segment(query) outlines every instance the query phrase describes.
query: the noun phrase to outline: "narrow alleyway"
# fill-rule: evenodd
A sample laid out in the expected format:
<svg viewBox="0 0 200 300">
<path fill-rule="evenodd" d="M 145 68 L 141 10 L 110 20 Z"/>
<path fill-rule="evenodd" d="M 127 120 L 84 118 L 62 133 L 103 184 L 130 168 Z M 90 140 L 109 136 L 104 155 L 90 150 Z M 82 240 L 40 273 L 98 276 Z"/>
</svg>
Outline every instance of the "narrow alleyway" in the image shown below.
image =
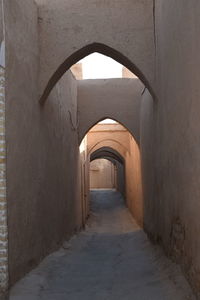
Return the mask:
<svg viewBox="0 0 200 300">
<path fill-rule="evenodd" d="M 49 256 L 34 270 L 12 288 L 10 296 L 10 300 L 95 300 L 145 300 L 166 300 L 164 299 L 175 300 L 194 299 L 191 291 L 179 268 L 165 257 L 160 249 L 151 244 L 142 230 L 137 226 L 129 212 L 124 205 L 123 200 L 118 192 L 110 190 L 105 191 L 92 191 L 92 214 L 88 222 L 86 230 L 71 239 L 70 243 L 65 243 L 63 248 Z"/>
</svg>

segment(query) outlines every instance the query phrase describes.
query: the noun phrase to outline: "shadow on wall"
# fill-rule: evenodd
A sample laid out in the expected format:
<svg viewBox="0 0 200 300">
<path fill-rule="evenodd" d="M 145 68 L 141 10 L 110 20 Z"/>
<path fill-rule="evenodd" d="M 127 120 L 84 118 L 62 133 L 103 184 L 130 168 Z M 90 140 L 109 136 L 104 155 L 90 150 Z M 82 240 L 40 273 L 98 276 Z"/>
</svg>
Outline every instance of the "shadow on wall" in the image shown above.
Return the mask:
<svg viewBox="0 0 200 300">
<path fill-rule="evenodd" d="M 6 82 L 6 128 L 7 142 L 9 146 L 7 160 L 8 211 L 9 251 L 9 279 L 11 285 L 32 268 L 45 256 L 61 245 L 62 241 L 72 235 L 76 229 L 84 225 L 89 209 L 87 198 L 89 189 L 88 180 L 88 165 L 90 153 L 85 149 L 79 161 L 78 144 L 77 90 L 77 83 L 70 72 L 66 72 L 74 63 L 89 54 L 96 51 L 114 58 L 131 70 L 145 82 L 147 81 L 134 64 L 117 51 L 103 44 L 93 43 L 77 51 L 59 66 L 50 79 L 40 100 L 42 106 L 38 105 L 38 75 L 40 71 L 38 62 L 41 58 L 38 49 L 38 28 L 37 7 L 26 1 L 21 1 L 17 4 L 8 0 L 6 7 L 8 15 L 10 10 L 16 13 L 19 21 L 16 27 L 15 18 L 8 18 L 6 48 L 10 50 L 8 58 L 13 58 L 12 68 L 8 68 Z M 138 205 L 130 204 L 142 201 L 142 197 L 131 182 L 127 180 L 128 173 L 127 162 L 131 142 L 128 132 L 123 132 L 125 142 L 118 143 L 119 130 L 113 139 L 105 137 L 101 142 L 92 146 L 94 151 L 103 146 L 110 147 L 119 151 L 126 162 L 126 186 L 127 204 L 139 222 Z M 140 185 L 139 178 L 134 171 L 135 184 Z M 139 168 L 139 161 L 128 161 L 132 166 L 137 163 Z M 24 29 L 24 39 L 19 32 L 19 28 Z M 81 166 L 81 176 L 79 172 L 79 162 Z M 79 175 L 82 183 L 79 187 Z M 19 51 L 24 55 L 18 56 Z M 81 195 L 81 202 L 79 198 L 79 191 Z M 29 63 L 23 64 L 22 60 Z"/>
</svg>

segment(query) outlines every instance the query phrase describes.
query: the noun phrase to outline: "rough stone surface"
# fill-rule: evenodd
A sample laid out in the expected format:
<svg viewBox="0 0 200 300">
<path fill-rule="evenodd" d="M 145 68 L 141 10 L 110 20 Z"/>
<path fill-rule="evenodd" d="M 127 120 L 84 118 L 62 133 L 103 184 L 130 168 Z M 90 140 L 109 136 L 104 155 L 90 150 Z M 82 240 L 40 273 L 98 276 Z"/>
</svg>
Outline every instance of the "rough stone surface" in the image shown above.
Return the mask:
<svg viewBox="0 0 200 300">
<path fill-rule="evenodd" d="M 13 287 L 10 293 L 10 300 L 75 300 L 79 299 L 88 300 L 100 300 L 104 299 L 115 300 L 147 300 L 151 299 L 156 300 L 191 300 L 195 299 L 186 281 L 177 266 L 169 261 L 163 254 L 159 248 L 155 248 L 148 240 L 143 231 L 138 227 L 125 206 L 119 193 L 112 191 L 92 192 L 92 215 L 89 220 L 87 230 L 75 237 L 71 241 L 71 248 L 67 250 L 61 249 L 48 257 L 35 269 Z"/>
</svg>

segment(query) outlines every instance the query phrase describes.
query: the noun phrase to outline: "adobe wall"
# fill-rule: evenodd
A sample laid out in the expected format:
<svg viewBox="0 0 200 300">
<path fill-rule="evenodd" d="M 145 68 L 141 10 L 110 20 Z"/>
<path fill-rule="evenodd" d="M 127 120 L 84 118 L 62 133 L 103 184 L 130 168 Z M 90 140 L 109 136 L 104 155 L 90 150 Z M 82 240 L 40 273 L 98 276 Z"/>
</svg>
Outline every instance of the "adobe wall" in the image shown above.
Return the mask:
<svg viewBox="0 0 200 300">
<path fill-rule="evenodd" d="M 118 52 L 113 51 L 108 48 L 92 48 L 75 56 L 60 68 L 48 90 L 52 88 L 67 66 L 82 55 L 86 55 L 92 50 L 97 50 L 113 57 L 128 66 L 127 58 L 136 65 L 136 74 L 139 68 L 142 80 L 156 90 L 157 101 L 153 101 L 147 90 L 142 96 L 141 116 L 140 134 L 136 136 L 136 141 L 140 136 L 140 145 L 142 160 L 144 195 L 144 224 L 146 229 L 153 238 L 162 242 L 166 250 L 184 266 L 195 286 L 200 290 L 200 264 L 199 260 L 200 244 L 199 234 L 200 222 L 199 214 L 200 208 L 200 152 L 199 125 L 200 93 L 199 76 L 200 64 L 199 15 L 200 5 L 198 1 L 131 0 L 119 1 L 84 0 L 72 1 L 59 0 L 59 4 L 53 0 L 37 0 L 39 13 L 33 1 L 22 0 L 18 1 L 5 0 L 6 39 L 6 100 L 7 184 L 9 241 L 9 268 L 11 284 L 29 270 L 43 257 L 58 246 L 63 238 L 70 235 L 79 225 L 81 208 L 77 201 L 71 202 L 73 198 L 77 199 L 80 191 L 72 177 L 77 178 L 78 160 L 78 143 L 88 128 L 88 124 L 84 125 L 84 118 L 80 115 L 80 127 L 85 127 L 78 141 L 77 130 L 78 123 L 76 97 L 77 89 L 75 80 L 69 73 L 59 82 L 43 107 L 38 106 L 38 101 L 51 77 L 60 65 L 71 55 L 83 47 L 97 42 L 110 47 Z M 113 141 L 103 141 L 92 149 L 102 146 L 116 147 L 117 143 Z M 2 68 L 1 77 L 2 105 L 4 101 L 3 81 L 4 77 Z M 0 221 L 5 222 L 5 197 Z M 125 157 L 127 149 L 119 145 L 118 150 Z M 82 82 L 81 89 L 88 96 L 87 86 Z M 106 104 L 106 99 L 99 101 L 99 114 L 102 103 Z M 87 114 L 87 121 L 91 118 L 85 106 L 84 110 Z M 0 38 L 2 41 L 2 29 L 0 25 Z M 96 115 L 91 127 L 98 120 Z M 88 107 L 94 103 L 87 102 Z M 115 102 L 109 108 L 114 108 Z M 130 106 L 131 117 L 133 112 Z"/>
<path fill-rule="evenodd" d="M 40 90 L 39 94 L 42 95 L 47 84 L 52 75 L 56 75 L 53 80 L 57 80 L 66 67 L 70 67 L 84 56 L 94 51 L 99 51 L 118 60 L 127 67 L 134 68 L 136 75 L 140 75 L 145 81 L 147 86 L 154 86 L 155 45 L 154 26 L 154 6 L 152 0 L 124 0 L 124 2 L 112 0 L 105 1 L 99 0 L 84 0 L 70 1 L 60 0 L 58 5 L 57 1 L 51 0 L 36 0 L 39 10 L 39 29 L 40 57 Z M 76 55 L 71 57 L 75 52 L 94 43 L 102 44 L 112 48 L 98 47 L 95 46 L 90 49 L 84 49 Z M 58 74 L 54 74 L 59 66 Z M 67 57 L 71 59 L 66 61 Z"/>
<path fill-rule="evenodd" d="M 96 159 L 90 162 L 90 189 L 101 189 L 105 188 L 108 189 L 112 189 L 117 188 L 117 179 L 116 168 L 114 164 L 110 161 L 106 159 L 102 158 L 100 159 Z"/>
<path fill-rule="evenodd" d="M 122 69 L 122 78 L 136 78 L 136 75 L 130 71 L 130 70 L 123 66 Z"/>
<path fill-rule="evenodd" d="M 72 73 L 77 80 L 82 80 L 83 78 L 83 70 L 82 63 L 77 63 L 73 65 L 70 69 Z"/>
<path fill-rule="evenodd" d="M 129 138 L 129 133 L 122 125 L 118 124 L 105 124 L 101 123 L 103 124 L 98 124 L 93 127 L 88 133 L 87 135 L 88 147 L 88 153 L 90 154 L 94 151 L 96 150 L 96 146 L 100 143 L 106 141 L 116 142 L 119 144 L 119 148 L 121 146 L 124 151 L 128 151 L 129 149 L 129 141 L 128 136 Z M 121 149 L 119 149 L 119 152 L 121 152 Z"/>
<path fill-rule="evenodd" d="M 32 235 L 36 245 L 32 246 L 31 239 L 32 230 L 37 228 L 37 226 L 33 208 L 37 200 L 39 175 L 36 171 L 38 163 L 37 161 L 39 131 L 38 127 L 39 123 L 38 108 L 36 104 L 37 92 L 38 87 L 37 83 L 38 67 L 38 50 L 37 27 L 37 8 L 33 1 L 24 1 L 17 4 L 16 1 L 5 1 L 6 45 L 6 127 L 7 153 L 7 189 L 8 211 L 9 243 L 9 270 L 11 283 L 24 274 L 25 270 L 29 270 L 32 252 L 32 247 L 40 246 Z M 33 250 L 33 256 L 35 255 Z"/>
<path fill-rule="evenodd" d="M 120 163 L 117 161 L 115 161 L 116 165 L 117 173 L 117 190 L 123 195 L 124 199 L 126 199 L 126 195 L 125 180 L 125 169 L 124 165 Z"/>
<path fill-rule="evenodd" d="M 45 107 L 41 107 L 38 102 L 38 66 L 39 60 L 37 31 L 38 27 L 37 8 L 32 1 L 17 1 L 7 0 L 6 5 L 6 88 L 6 116 L 7 162 L 7 188 L 8 210 L 9 248 L 9 267 L 10 285 L 32 268 L 45 256 L 56 248 L 77 229 L 81 226 L 80 222 L 81 208 L 77 200 L 80 191 L 76 181 L 78 169 L 78 139 L 76 127 L 77 123 L 77 89 L 76 82 L 70 72 L 64 76 L 51 93 Z"/>
<path fill-rule="evenodd" d="M 196 287 L 200 292 L 200 240 L 199 236 L 200 224 L 200 150 L 200 136 L 199 132 L 200 126 L 200 120 L 199 116 L 200 106 L 200 86 L 199 81 L 200 59 L 200 20 L 199 16 L 200 6 L 200 1 L 172 1 L 156 0 L 156 11 L 157 19 L 156 23 L 157 39 L 157 74 L 159 90 L 159 100 L 157 108 L 156 133 L 156 147 L 157 151 L 155 200 L 159 211 L 159 234 L 166 248 L 175 257 L 177 261 L 182 263 Z"/>
<path fill-rule="evenodd" d="M 141 161 L 140 150 L 138 146 L 133 137 L 129 134 L 129 142 L 130 146 L 129 150 L 126 154 L 125 160 L 126 162 L 125 174 L 126 174 L 125 180 L 126 184 L 126 201 L 127 205 L 138 224 L 142 227 L 143 227 L 143 197 L 142 182 L 141 165 Z"/>
<path fill-rule="evenodd" d="M 79 147 L 79 162 L 80 168 L 79 166 L 80 186 L 81 199 L 82 213 L 82 220 L 81 220 L 83 228 L 85 225 L 85 223 L 88 217 L 90 209 L 89 204 L 89 199 L 90 195 L 89 188 L 89 164 L 88 155 L 87 150 L 88 152 L 87 145 L 87 136 L 85 136 L 81 143 Z"/>
<path fill-rule="evenodd" d="M 126 79 L 128 78 L 118 79 L 98 79 L 78 81 L 78 101 L 79 123 L 79 141 L 81 141 L 90 128 L 93 126 L 99 121 L 107 117 L 116 120 L 121 123 L 131 132 L 138 143 L 139 143 L 140 126 L 140 105 L 144 88 L 144 87 L 140 80 L 136 78 Z"/>
<path fill-rule="evenodd" d="M 120 154 L 120 153 L 113 149 L 108 147 L 106 148 L 102 147 L 104 148 L 100 148 L 93 152 L 92 153 L 90 156 L 90 161 L 95 160 L 93 159 L 103 158 L 107 159 L 113 163 L 116 167 L 116 187 L 119 192 L 124 196 L 124 200 L 125 198 L 125 163 L 124 159 Z"/>
<path fill-rule="evenodd" d="M 200 44 L 199 35 L 200 21 L 199 17 L 200 5 L 199 1 L 172 1 L 156 0 L 156 29 L 157 87 L 158 102 L 153 101 L 147 91 L 144 93 L 141 106 L 140 144 L 142 160 L 144 195 L 144 225 L 146 230 L 153 239 L 162 243 L 167 253 L 179 263 L 181 264 L 188 278 L 197 291 L 200 291 L 200 264 L 199 260 L 200 246 L 199 232 L 200 224 L 199 214 L 200 210 L 200 151 L 200 144 L 199 133 L 200 123 L 199 118 L 200 104 L 199 100 L 200 96 L 199 74 L 200 66 Z"/>
<path fill-rule="evenodd" d="M 141 162 L 142 172 L 143 194 L 143 211 L 144 215 L 143 222 L 144 228 L 149 235 L 156 234 L 158 225 L 157 221 L 159 213 L 159 208 L 155 200 L 155 165 L 157 161 L 157 154 L 158 150 L 155 144 L 155 134 L 156 112 L 157 105 L 152 98 L 148 90 L 145 90 L 141 101 L 140 122 L 140 140 Z M 158 144 L 158 149 L 160 146 Z"/>
</svg>

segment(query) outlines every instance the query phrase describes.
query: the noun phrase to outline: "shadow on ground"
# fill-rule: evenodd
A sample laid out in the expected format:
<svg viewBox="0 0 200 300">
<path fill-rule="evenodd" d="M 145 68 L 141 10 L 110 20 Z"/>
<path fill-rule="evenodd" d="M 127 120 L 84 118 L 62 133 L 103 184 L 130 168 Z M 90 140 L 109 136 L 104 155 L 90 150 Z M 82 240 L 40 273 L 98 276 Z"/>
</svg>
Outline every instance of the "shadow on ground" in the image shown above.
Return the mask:
<svg viewBox="0 0 200 300">
<path fill-rule="evenodd" d="M 189 286 L 178 267 L 165 257 L 159 247 L 155 247 L 150 243 L 142 229 L 136 224 L 125 205 L 123 199 L 119 193 L 113 190 L 91 191 L 91 214 L 85 231 L 80 233 L 64 245 L 65 249 L 63 248 L 49 256 L 35 269 L 13 287 L 10 294 L 10 300 L 112 300 L 174 300 L 195 299 Z"/>
</svg>

